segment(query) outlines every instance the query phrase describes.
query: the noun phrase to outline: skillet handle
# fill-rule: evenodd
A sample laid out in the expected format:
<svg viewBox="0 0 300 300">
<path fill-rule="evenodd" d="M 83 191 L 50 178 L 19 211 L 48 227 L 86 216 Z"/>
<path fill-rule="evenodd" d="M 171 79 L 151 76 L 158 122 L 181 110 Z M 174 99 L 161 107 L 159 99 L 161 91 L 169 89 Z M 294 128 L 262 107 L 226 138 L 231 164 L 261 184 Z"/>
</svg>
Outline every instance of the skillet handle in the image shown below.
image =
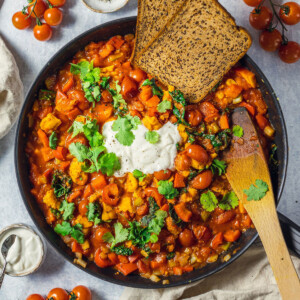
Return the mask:
<svg viewBox="0 0 300 300">
<path fill-rule="evenodd" d="M 0 275 L 0 290 L 4 279 L 7 263 L 7 261 L 5 261 L 5 263 L 3 267 L 3 269 Z"/>
</svg>

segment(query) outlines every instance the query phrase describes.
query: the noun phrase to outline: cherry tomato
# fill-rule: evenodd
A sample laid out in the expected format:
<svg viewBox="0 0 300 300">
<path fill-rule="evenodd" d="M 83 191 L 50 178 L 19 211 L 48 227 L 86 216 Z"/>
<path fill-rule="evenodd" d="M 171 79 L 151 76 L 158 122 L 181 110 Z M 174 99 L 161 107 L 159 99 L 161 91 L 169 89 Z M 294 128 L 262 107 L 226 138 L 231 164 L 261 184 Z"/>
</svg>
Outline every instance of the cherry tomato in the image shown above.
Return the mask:
<svg viewBox="0 0 300 300">
<path fill-rule="evenodd" d="M 31 15 L 31 17 L 36 18 L 36 17 L 40 18 L 42 17 L 44 13 L 47 8 L 47 7 L 44 1 L 42 0 L 33 0 L 27 5 L 29 5 L 27 9 L 29 15 L 30 13 Z M 33 6 L 34 8 L 34 11 L 33 8 Z M 35 8 L 34 5 L 35 4 Z M 31 11 L 33 10 L 33 12 Z M 36 2 L 36 5 L 35 3 Z"/>
<path fill-rule="evenodd" d="M 104 227 L 101 227 L 97 229 L 95 233 L 95 239 L 100 242 L 104 243 L 105 241 L 102 239 L 104 234 L 108 232 L 110 232 L 110 230 L 109 229 Z"/>
<path fill-rule="evenodd" d="M 256 7 L 263 1 L 261 0 L 244 0 L 244 2 L 249 6 Z"/>
<path fill-rule="evenodd" d="M 29 295 L 26 299 L 27 300 L 45 300 L 45 298 L 39 294 L 33 294 Z"/>
<path fill-rule="evenodd" d="M 186 150 L 186 155 L 192 159 L 196 160 L 197 161 L 202 164 L 206 164 L 207 163 L 209 158 L 207 153 L 205 149 L 199 145 L 190 145 Z"/>
<path fill-rule="evenodd" d="M 80 215 L 85 216 L 88 211 L 87 207 L 89 203 L 89 201 L 90 200 L 86 199 L 84 200 L 83 200 L 79 203 L 78 208 Z"/>
<path fill-rule="evenodd" d="M 97 266 L 101 268 L 106 268 L 104 267 L 112 266 L 114 264 L 108 257 L 105 253 L 101 252 L 101 250 L 99 247 L 95 253 L 94 261 Z"/>
<path fill-rule="evenodd" d="M 12 22 L 15 27 L 20 30 L 27 29 L 29 27 L 30 27 L 32 19 L 28 17 L 28 14 L 24 14 L 20 11 L 14 14 L 12 18 Z"/>
<path fill-rule="evenodd" d="M 129 75 L 133 79 L 138 83 L 142 82 L 143 81 L 147 78 L 147 74 L 143 71 L 140 69 L 134 69 L 136 70 L 132 70 Z"/>
<path fill-rule="evenodd" d="M 47 24 L 44 24 L 40 25 L 35 25 L 34 30 L 33 28 L 35 38 L 40 41 L 45 41 L 49 40 L 52 36 L 52 31 L 51 27 Z"/>
<path fill-rule="evenodd" d="M 62 22 L 63 16 L 62 11 L 57 8 L 48 8 L 44 13 L 44 18 L 47 24 L 51 26 L 56 26 L 60 24 Z"/>
<path fill-rule="evenodd" d="M 53 6 L 57 7 L 61 7 L 65 4 L 66 0 L 49 0 L 49 1 Z"/>
<path fill-rule="evenodd" d="M 198 126 L 201 122 L 203 118 L 202 114 L 201 114 L 200 110 L 198 110 L 196 106 L 192 105 L 188 105 L 186 108 L 186 113 L 185 118 L 188 123 L 193 127 L 194 127 Z"/>
<path fill-rule="evenodd" d="M 178 171 L 182 171 L 187 170 L 190 168 L 191 162 L 190 158 L 185 154 L 183 153 L 178 153 L 175 159 L 175 167 Z"/>
<path fill-rule="evenodd" d="M 166 180 L 170 178 L 172 174 L 173 173 L 169 170 L 160 170 L 162 171 L 154 172 L 154 177 L 158 180 Z"/>
<path fill-rule="evenodd" d="M 259 39 L 260 45 L 264 50 L 272 52 L 277 50 L 280 46 L 282 42 L 282 37 L 280 33 L 277 29 L 275 29 L 271 31 L 267 30 L 262 31 Z"/>
<path fill-rule="evenodd" d="M 52 289 L 49 293 L 47 297 L 52 299 L 55 300 L 69 300 L 69 298 L 68 294 L 64 289 L 60 288 L 55 288 L 53 289 Z"/>
<path fill-rule="evenodd" d="M 179 235 L 179 240 L 182 246 L 187 247 L 191 247 L 194 242 L 194 237 L 192 231 L 188 229 L 184 229 Z"/>
<path fill-rule="evenodd" d="M 279 15 L 283 22 L 288 25 L 293 25 L 297 24 L 300 20 L 300 5 L 295 2 L 288 2 L 282 5 L 280 10 Z"/>
<path fill-rule="evenodd" d="M 202 172 L 193 179 L 190 184 L 191 184 L 192 187 L 196 189 L 203 189 L 208 188 L 211 183 L 213 178 L 213 174 L 210 170 L 206 170 Z"/>
<path fill-rule="evenodd" d="M 92 298 L 92 294 L 89 288 L 85 287 L 86 286 L 79 285 L 79 286 L 74 287 L 71 293 L 70 299 L 72 299 L 71 296 L 74 295 L 76 296 L 76 300 L 91 300 Z"/>
<path fill-rule="evenodd" d="M 113 206 L 117 205 L 117 202 L 118 204 L 120 198 L 119 197 L 119 189 L 117 185 L 118 184 L 112 183 L 108 185 L 103 189 L 103 195 L 102 200 L 107 204 Z"/>
<path fill-rule="evenodd" d="M 298 61 L 300 57 L 300 46 L 297 42 L 291 41 L 284 45 L 280 46 L 279 51 L 279 56 L 281 60 L 287 63 L 294 63 Z"/>
<path fill-rule="evenodd" d="M 260 30 L 267 28 L 267 27 L 270 23 L 272 19 L 272 13 L 270 9 L 264 6 L 263 6 L 259 9 L 255 9 L 250 13 L 249 20 L 250 23 L 253 28 Z"/>
<path fill-rule="evenodd" d="M 123 80 L 121 85 L 122 91 L 122 95 L 127 98 L 132 98 L 136 96 L 138 92 L 138 88 L 135 80 L 131 79 L 129 76 L 125 76 Z"/>
</svg>

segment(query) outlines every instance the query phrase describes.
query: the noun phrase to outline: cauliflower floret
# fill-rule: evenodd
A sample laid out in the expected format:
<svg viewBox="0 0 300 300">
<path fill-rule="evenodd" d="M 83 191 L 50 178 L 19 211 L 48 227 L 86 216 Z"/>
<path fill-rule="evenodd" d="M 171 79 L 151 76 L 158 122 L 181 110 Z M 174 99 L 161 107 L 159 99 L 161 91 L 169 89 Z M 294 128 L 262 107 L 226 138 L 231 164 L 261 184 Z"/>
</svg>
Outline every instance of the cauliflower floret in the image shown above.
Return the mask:
<svg viewBox="0 0 300 300">
<path fill-rule="evenodd" d="M 57 199 L 54 193 L 54 190 L 52 189 L 48 191 L 47 191 L 43 198 L 43 202 L 49 207 L 55 209 L 59 209 L 60 207 L 60 203 Z"/>
<path fill-rule="evenodd" d="M 81 167 L 83 164 L 84 163 L 80 162 L 75 158 L 74 158 L 71 163 L 69 169 L 69 174 L 72 179 L 72 181 L 79 185 L 85 185 L 88 179 L 88 175 L 82 171 Z"/>
<path fill-rule="evenodd" d="M 142 121 L 145 127 L 151 131 L 160 129 L 162 126 L 162 125 L 156 117 L 153 117 L 148 116 L 144 117 Z"/>
<path fill-rule="evenodd" d="M 52 113 L 50 113 L 44 118 L 43 118 L 40 124 L 40 128 L 45 131 L 47 132 L 51 130 L 56 130 L 61 124 L 62 123 L 60 119 L 56 118 Z"/>
<path fill-rule="evenodd" d="M 132 201 L 131 202 L 131 197 L 125 196 L 123 196 L 120 201 L 120 203 L 117 208 L 118 208 L 118 211 L 122 211 L 124 212 L 129 211 L 131 213 L 133 212 Z"/>
<path fill-rule="evenodd" d="M 137 180 L 133 175 L 132 173 L 129 173 L 126 180 L 125 186 L 125 190 L 128 192 L 133 192 L 137 189 L 138 185 L 138 181 Z"/>
<path fill-rule="evenodd" d="M 103 202 L 102 201 L 103 209 L 102 217 L 101 217 L 103 221 L 107 221 L 117 218 L 117 216 L 114 210 L 111 206 L 108 205 Z"/>
</svg>

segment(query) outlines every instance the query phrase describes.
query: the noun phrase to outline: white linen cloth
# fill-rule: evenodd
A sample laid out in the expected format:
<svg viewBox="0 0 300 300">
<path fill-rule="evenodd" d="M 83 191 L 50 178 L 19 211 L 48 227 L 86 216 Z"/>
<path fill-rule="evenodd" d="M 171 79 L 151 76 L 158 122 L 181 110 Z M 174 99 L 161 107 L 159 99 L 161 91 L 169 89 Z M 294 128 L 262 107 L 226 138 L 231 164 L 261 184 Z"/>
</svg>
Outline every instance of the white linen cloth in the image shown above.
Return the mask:
<svg viewBox="0 0 300 300">
<path fill-rule="evenodd" d="M 120 300 L 175 300 L 179 299 L 200 300 L 276 300 L 281 298 L 276 282 L 266 256 L 264 249 L 260 243 L 256 243 L 240 257 L 226 268 L 221 271 L 198 282 L 181 287 L 152 290 L 126 288 L 121 296 Z M 299 276 L 300 273 L 300 259 L 292 255 L 292 259 Z M 296 300 L 298 299 L 289 299 Z"/>
<path fill-rule="evenodd" d="M 23 85 L 21 81 L 18 68 L 14 58 L 10 51 L 9 51 L 1 37 L 0 38 L 0 139 L 6 135 L 13 125 L 17 118 L 23 101 Z"/>
</svg>

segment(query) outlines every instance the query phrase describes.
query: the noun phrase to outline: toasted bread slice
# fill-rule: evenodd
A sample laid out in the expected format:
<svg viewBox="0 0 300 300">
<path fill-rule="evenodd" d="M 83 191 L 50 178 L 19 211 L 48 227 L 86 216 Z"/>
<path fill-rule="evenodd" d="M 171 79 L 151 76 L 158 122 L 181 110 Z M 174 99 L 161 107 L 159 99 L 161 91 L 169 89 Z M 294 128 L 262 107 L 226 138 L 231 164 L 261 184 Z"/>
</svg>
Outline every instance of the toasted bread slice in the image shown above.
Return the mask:
<svg viewBox="0 0 300 300">
<path fill-rule="evenodd" d="M 134 64 L 137 56 L 149 43 L 152 39 L 158 35 L 158 34 L 164 27 L 186 0 L 138 0 L 138 12 L 136 32 L 136 37 L 135 46 L 132 58 Z"/>
<path fill-rule="evenodd" d="M 198 102 L 205 97 L 239 59 L 243 57 L 251 45 L 251 38 L 247 31 L 242 28 L 237 27 L 234 20 L 226 10 L 215 0 L 187 0 L 184 6 L 174 16 L 165 27 L 152 42 L 138 56 L 135 64 L 166 85 L 172 85 L 183 92 L 186 98 L 191 102 Z"/>
</svg>

